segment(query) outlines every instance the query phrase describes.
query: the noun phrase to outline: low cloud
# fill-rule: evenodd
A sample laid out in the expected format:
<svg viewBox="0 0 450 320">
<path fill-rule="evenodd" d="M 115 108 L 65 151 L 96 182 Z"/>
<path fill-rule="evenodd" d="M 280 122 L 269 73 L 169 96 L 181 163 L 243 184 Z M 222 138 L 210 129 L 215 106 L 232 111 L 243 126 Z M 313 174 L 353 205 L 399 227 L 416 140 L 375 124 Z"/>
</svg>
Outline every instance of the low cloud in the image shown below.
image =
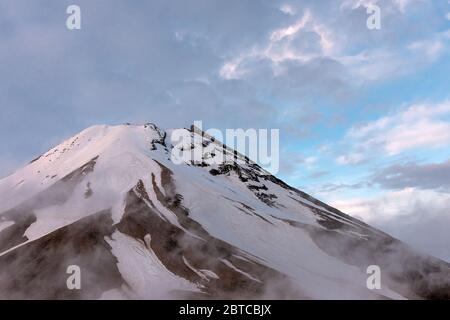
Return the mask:
<svg viewBox="0 0 450 320">
<path fill-rule="evenodd" d="M 420 190 L 413 188 L 406 188 L 398 191 L 389 191 L 378 197 L 374 198 L 353 198 L 339 201 L 335 201 L 332 205 L 345 212 L 363 220 L 368 223 L 382 230 L 424 252 L 450 262 L 450 234 L 447 229 L 450 224 L 450 194 L 427 190 Z"/>
<path fill-rule="evenodd" d="M 14 169 L 16 169 L 18 165 L 22 164 L 20 163 L 15 159 L 9 155 L 5 154 L 1 154 L 3 155 L 0 155 L 0 179 L 9 175 L 13 173 Z"/>
</svg>

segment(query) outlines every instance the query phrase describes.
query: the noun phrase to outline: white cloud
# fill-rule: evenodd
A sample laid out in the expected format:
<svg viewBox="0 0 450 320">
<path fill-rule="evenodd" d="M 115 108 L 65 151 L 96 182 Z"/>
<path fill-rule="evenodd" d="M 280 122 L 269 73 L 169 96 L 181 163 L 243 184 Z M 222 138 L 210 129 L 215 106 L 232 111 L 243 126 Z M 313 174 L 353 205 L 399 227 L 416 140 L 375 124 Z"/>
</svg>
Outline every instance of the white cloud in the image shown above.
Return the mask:
<svg viewBox="0 0 450 320">
<path fill-rule="evenodd" d="M 14 170 L 18 168 L 21 163 L 20 163 L 12 157 L 10 155 L 6 155 L 2 154 L 0 158 L 0 179 L 8 175 L 13 173 Z"/>
<path fill-rule="evenodd" d="M 409 123 L 408 122 L 400 124 L 393 128 L 383 137 L 384 148 L 388 155 L 395 155 L 400 153 L 405 150 L 423 147 L 430 148 L 434 148 L 446 146 L 450 143 L 450 123 L 437 120 L 425 119 L 424 120 L 418 119 L 417 120 Z"/>
<path fill-rule="evenodd" d="M 221 68 L 219 72 L 220 76 L 223 78 L 228 80 L 233 79 L 237 79 L 241 77 L 245 72 L 241 70 L 239 70 L 239 65 L 243 58 L 239 57 L 231 61 L 229 61 L 224 64 Z"/>
<path fill-rule="evenodd" d="M 406 218 L 414 214 L 413 210 L 422 203 L 433 204 L 430 209 L 435 207 L 444 208 L 450 208 L 450 195 L 447 193 L 440 193 L 428 190 L 424 191 L 413 188 L 405 188 L 398 191 L 393 191 L 387 192 L 380 196 L 373 198 L 353 198 L 335 201 L 331 204 L 334 206 L 351 215 L 359 218 L 370 224 L 373 223 L 386 223 L 393 219 L 401 217 Z"/>
<path fill-rule="evenodd" d="M 272 69 L 273 75 L 278 76 L 287 70 L 283 66 L 283 62 L 296 61 L 306 65 L 319 58 L 329 59 L 344 66 L 350 75 L 345 79 L 353 84 L 361 85 L 369 81 L 375 81 L 397 77 L 417 71 L 433 63 L 440 58 L 447 48 L 448 32 L 442 32 L 430 35 L 426 38 L 405 43 L 401 42 L 395 46 L 376 45 L 354 52 L 354 46 L 358 47 L 357 40 L 347 34 L 341 34 L 336 31 L 336 19 L 325 19 L 319 14 L 310 9 L 305 9 L 295 22 L 269 31 L 268 36 L 264 41 L 253 44 L 232 57 L 228 58 L 222 66 L 219 73 L 223 79 L 240 79 L 257 72 L 261 66 L 260 61 L 266 61 Z M 405 8 L 411 1 L 399 0 L 394 3 L 381 3 L 385 11 L 403 12 Z M 361 6 L 365 7 L 374 1 L 357 0 L 359 1 L 346 1 L 341 5 L 341 9 L 355 9 Z M 279 9 L 286 13 L 292 12 L 293 8 L 286 4 Z M 346 24 L 343 20 L 340 24 Z"/>
<path fill-rule="evenodd" d="M 271 33 L 270 38 L 271 42 L 276 42 L 293 35 L 300 31 L 300 30 L 305 28 L 306 24 L 312 20 L 312 17 L 310 11 L 306 11 L 303 15 L 298 21 L 293 24 L 286 27 L 277 29 L 275 30 Z"/>
<path fill-rule="evenodd" d="M 339 156 L 336 160 L 337 163 L 343 165 L 353 165 L 358 164 L 364 161 L 365 159 L 364 155 L 360 153 L 350 153 L 352 154 L 343 155 Z"/>
<path fill-rule="evenodd" d="M 408 6 L 415 2 L 422 2 L 425 0 L 391 0 L 387 1 L 373 0 L 344 0 L 341 5 L 341 10 L 346 9 L 356 9 L 360 7 L 366 7 L 376 4 L 383 8 L 387 12 L 397 13 L 399 12 L 403 14 L 405 13 Z"/>
<path fill-rule="evenodd" d="M 430 39 L 419 41 L 414 42 L 409 45 L 408 48 L 412 51 L 417 51 L 425 53 L 425 54 L 428 58 L 432 60 L 436 60 L 440 55 L 444 49 L 444 44 L 441 39 L 437 38 L 435 39 Z"/>
<path fill-rule="evenodd" d="M 409 4 L 413 2 L 413 0 L 394 0 L 394 3 L 400 12 L 404 13 L 406 9 L 406 8 Z"/>
<path fill-rule="evenodd" d="M 427 190 L 420 190 L 412 188 L 406 188 L 399 191 L 392 191 L 374 198 L 351 198 L 332 202 L 333 206 L 378 228 L 394 236 L 418 249 L 445 260 L 450 261 L 450 234 L 447 229 L 450 224 L 450 194 Z"/>
<path fill-rule="evenodd" d="M 392 156 L 408 150 L 420 148 L 436 148 L 450 145 L 450 122 L 447 118 L 450 114 L 450 101 L 446 101 L 438 104 L 418 104 L 410 106 L 401 111 L 368 123 L 361 126 L 351 128 L 348 132 L 345 139 L 345 143 L 349 144 L 360 153 L 363 151 L 372 155 L 376 151 L 382 151 L 384 154 Z M 351 159 L 355 159 L 355 151 L 350 151 L 349 154 L 341 155 L 338 159 L 341 164 L 352 163 Z"/>
<path fill-rule="evenodd" d="M 312 14 L 310 10 L 305 10 L 302 16 L 294 23 L 271 31 L 265 43 L 261 44 L 256 44 L 232 58 L 227 60 L 222 66 L 219 72 L 220 76 L 225 79 L 236 79 L 241 78 L 253 71 L 247 65 L 254 61 L 265 60 L 270 62 L 274 75 L 284 71 L 279 66 L 281 63 L 292 60 L 299 61 L 305 63 L 319 57 L 330 57 L 334 54 L 336 43 L 334 39 L 335 35 L 325 24 L 319 22 Z"/>
<path fill-rule="evenodd" d="M 280 7 L 280 11 L 281 11 L 286 14 L 289 15 L 293 16 L 294 15 L 297 13 L 295 8 L 292 6 L 288 4 L 285 4 Z"/>
<path fill-rule="evenodd" d="M 371 4 L 375 4 L 379 1 L 375 0 L 344 0 L 340 6 L 341 10 L 348 9 L 354 10 L 360 7 L 366 7 Z"/>
<path fill-rule="evenodd" d="M 351 55 L 343 55 L 333 57 L 338 61 L 347 67 L 355 77 L 356 82 L 375 81 L 406 75 L 430 65 L 440 58 L 447 49 L 448 45 L 449 31 L 434 34 L 428 38 L 417 40 L 395 48 L 389 48 L 383 47 L 365 50 Z"/>
<path fill-rule="evenodd" d="M 303 161 L 304 167 L 308 170 L 312 170 L 315 166 L 315 165 L 319 159 L 318 158 L 313 156 L 308 156 L 310 157 L 306 157 Z"/>
</svg>

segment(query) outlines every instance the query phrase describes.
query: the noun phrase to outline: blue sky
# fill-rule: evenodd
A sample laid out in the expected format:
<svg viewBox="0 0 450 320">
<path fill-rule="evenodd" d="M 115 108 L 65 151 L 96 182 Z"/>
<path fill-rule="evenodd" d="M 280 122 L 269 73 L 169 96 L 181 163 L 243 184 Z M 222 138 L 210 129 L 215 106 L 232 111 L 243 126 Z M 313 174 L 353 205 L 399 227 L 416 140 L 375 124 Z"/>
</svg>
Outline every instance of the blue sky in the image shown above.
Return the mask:
<svg viewBox="0 0 450 320">
<path fill-rule="evenodd" d="M 405 0 L 279 1 L 246 0 L 212 1 L 205 0 L 140 2 L 95 0 L 50 1 L 3 0 L 0 4 L 0 79 L 0 176 L 4 176 L 57 143 L 91 125 L 152 121 L 165 128 L 187 126 L 195 120 L 202 120 L 205 128 L 279 128 L 281 137 L 280 176 L 288 182 L 433 254 L 450 260 L 450 239 L 441 225 L 450 225 L 450 79 L 450 5 L 448 1 Z M 66 9 L 71 3 L 81 7 L 82 29 L 70 31 L 66 27 Z M 368 4 L 378 5 L 381 11 L 381 30 L 369 30 L 366 25 Z M 420 233 L 434 234 L 434 238 L 418 237 Z"/>
</svg>

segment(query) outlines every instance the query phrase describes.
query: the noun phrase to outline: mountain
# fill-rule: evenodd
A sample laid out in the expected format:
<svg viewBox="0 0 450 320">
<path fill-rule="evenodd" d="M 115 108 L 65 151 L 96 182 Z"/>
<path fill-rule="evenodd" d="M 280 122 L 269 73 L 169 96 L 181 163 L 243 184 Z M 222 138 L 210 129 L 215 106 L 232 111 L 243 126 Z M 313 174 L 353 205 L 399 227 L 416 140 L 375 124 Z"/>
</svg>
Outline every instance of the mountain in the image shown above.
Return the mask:
<svg viewBox="0 0 450 320">
<path fill-rule="evenodd" d="M 314 299 L 450 299 L 450 265 L 438 259 L 417 252 L 392 237 L 357 220 L 286 184 L 251 161 L 194 128 L 183 130 L 193 141 L 182 148 L 192 151 L 207 146 L 215 152 L 203 153 L 204 158 L 225 152 L 227 162 L 217 165 L 201 160 L 175 164 L 170 160 L 173 148 L 181 148 L 170 143 L 172 130 L 163 131 L 152 123 L 141 125 L 95 126 L 87 129 L 47 152 L 10 176 L 0 180 L 0 299 L 183 299 L 187 298 Z M 367 268 L 375 264 L 381 269 L 381 289 L 367 289 Z M 68 267 L 73 265 L 80 267 L 81 290 L 68 290 Z"/>
</svg>

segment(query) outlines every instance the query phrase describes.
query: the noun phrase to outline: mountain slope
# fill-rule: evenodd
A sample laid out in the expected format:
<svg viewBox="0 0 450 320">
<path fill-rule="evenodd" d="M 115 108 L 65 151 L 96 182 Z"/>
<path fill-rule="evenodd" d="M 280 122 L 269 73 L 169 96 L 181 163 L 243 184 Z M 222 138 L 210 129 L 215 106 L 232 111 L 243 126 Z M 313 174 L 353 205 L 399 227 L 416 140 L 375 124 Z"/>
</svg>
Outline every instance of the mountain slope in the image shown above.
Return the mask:
<svg viewBox="0 0 450 320">
<path fill-rule="evenodd" d="M 176 165 L 170 159 L 174 147 L 169 140 L 170 130 L 166 132 L 151 124 L 146 125 L 94 126 L 69 139 L 0 182 L 0 298 L 234 298 L 342 298 L 359 299 L 450 298 L 450 266 L 443 261 L 415 252 L 399 241 L 287 185 L 244 157 L 229 149 L 193 128 L 185 132 L 192 137 L 192 142 L 182 148 L 189 152 L 197 148 L 208 147 L 203 159 Z M 368 290 L 366 268 L 370 265 L 380 265 L 382 273 L 382 287 L 378 290 Z M 68 265 L 78 265 L 81 269 L 81 290 L 68 290 L 66 284 Z M 225 152 L 227 161 L 221 165 L 208 164 L 208 158 Z"/>
</svg>

